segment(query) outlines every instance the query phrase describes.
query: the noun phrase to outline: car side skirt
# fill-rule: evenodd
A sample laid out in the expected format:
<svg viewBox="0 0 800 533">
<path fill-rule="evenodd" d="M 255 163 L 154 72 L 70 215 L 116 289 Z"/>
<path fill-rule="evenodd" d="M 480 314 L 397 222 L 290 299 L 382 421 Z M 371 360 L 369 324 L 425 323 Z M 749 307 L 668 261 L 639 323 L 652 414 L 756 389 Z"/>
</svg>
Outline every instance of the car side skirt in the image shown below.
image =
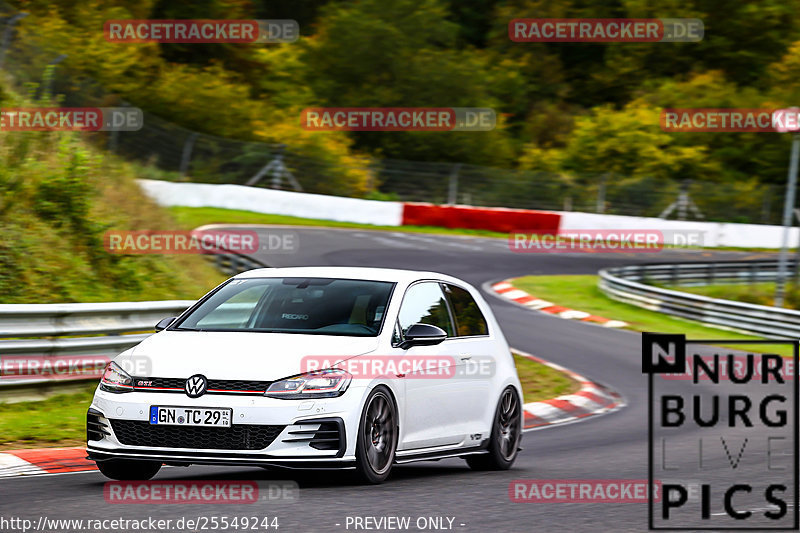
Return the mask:
<svg viewBox="0 0 800 533">
<path fill-rule="evenodd" d="M 404 452 L 401 456 L 395 455 L 394 464 L 405 464 L 419 461 L 436 460 L 488 453 L 488 446 L 489 440 L 487 439 L 478 446 L 466 448 L 454 448 L 443 450 L 408 452 Z"/>
</svg>

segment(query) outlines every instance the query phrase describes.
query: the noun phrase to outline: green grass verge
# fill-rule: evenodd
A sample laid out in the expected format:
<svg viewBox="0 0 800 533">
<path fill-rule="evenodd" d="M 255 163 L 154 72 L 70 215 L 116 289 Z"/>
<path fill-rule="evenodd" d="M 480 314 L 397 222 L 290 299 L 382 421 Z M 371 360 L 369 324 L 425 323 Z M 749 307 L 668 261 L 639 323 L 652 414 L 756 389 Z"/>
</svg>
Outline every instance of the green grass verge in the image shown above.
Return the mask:
<svg viewBox="0 0 800 533">
<path fill-rule="evenodd" d="M 598 275 L 558 275 L 556 276 L 525 276 L 514 281 L 514 286 L 527 292 L 532 295 L 559 305 L 611 319 L 628 322 L 630 330 L 668 333 L 681 333 L 692 339 L 754 340 L 764 338 L 707 326 L 612 300 L 603 294 L 597 286 Z M 789 346 L 767 350 L 772 353 L 779 353 L 784 356 L 792 356 Z M 724 344 L 725 347 L 753 351 L 753 346 L 730 344 Z"/>
<path fill-rule="evenodd" d="M 21 402 L 9 404 L 0 404 L 0 449 L 36 448 L 40 447 L 73 446 L 85 444 L 85 429 L 86 413 L 97 385 L 93 382 L 78 392 L 54 396 L 45 400 Z"/>
<path fill-rule="evenodd" d="M 44 400 L 21 402 L 10 404 L 0 404 L 0 449 L 10 449 L 73 446 L 83 445 L 85 441 L 85 417 L 97 384 L 87 384 L 84 390 L 69 394 L 58 395 Z M 580 387 L 577 383 L 562 373 L 549 367 L 515 354 L 515 361 L 523 388 L 525 402 L 542 400 L 577 391 Z"/>
<path fill-rule="evenodd" d="M 168 209 L 174 218 L 185 228 L 190 229 L 209 224 L 255 224 L 313 226 L 337 228 L 350 228 L 433 234 L 478 236 L 508 238 L 507 234 L 485 230 L 423 226 L 385 226 L 313 219 L 289 216 L 257 213 L 248 211 L 206 207 L 199 208 L 187 207 L 172 207 Z"/>
<path fill-rule="evenodd" d="M 562 395 L 574 393 L 580 389 L 580 385 L 562 372 L 522 356 L 515 354 L 514 357 L 519 377 L 523 390 L 524 403 L 549 399 Z"/>
<path fill-rule="evenodd" d="M 174 219 L 142 191 L 135 178 L 148 174 L 147 169 L 107 153 L 95 143 L 90 143 L 78 132 L 28 132 L 23 135 L 0 130 L 0 226 L 4 232 L 0 244 L 0 293 L 3 303 L 43 303 L 133 301 L 173 299 L 197 299 L 225 279 L 204 256 L 192 254 L 159 255 L 155 254 L 116 254 L 106 248 L 104 238 L 108 230 L 148 230 L 163 231 L 176 229 Z M 0 84 L 0 107 L 14 107 L 32 105 Z"/>
</svg>

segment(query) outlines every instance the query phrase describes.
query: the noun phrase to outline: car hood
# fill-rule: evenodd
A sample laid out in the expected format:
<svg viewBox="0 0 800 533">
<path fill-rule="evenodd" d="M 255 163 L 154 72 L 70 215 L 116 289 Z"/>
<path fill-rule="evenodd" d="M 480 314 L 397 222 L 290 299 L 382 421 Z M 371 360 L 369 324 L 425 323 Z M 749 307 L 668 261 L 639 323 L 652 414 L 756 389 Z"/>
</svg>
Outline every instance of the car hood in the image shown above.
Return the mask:
<svg viewBox="0 0 800 533">
<path fill-rule="evenodd" d="M 303 358 L 309 356 L 320 356 L 327 360 L 338 361 L 368 353 L 377 349 L 379 340 L 375 337 L 356 337 L 247 332 L 218 332 L 164 331 L 147 338 L 131 350 L 119 356 L 115 361 L 133 375 L 140 377 L 159 377 L 186 378 L 198 373 L 212 379 L 262 380 L 271 381 L 298 374 L 305 370 Z"/>
</svg>

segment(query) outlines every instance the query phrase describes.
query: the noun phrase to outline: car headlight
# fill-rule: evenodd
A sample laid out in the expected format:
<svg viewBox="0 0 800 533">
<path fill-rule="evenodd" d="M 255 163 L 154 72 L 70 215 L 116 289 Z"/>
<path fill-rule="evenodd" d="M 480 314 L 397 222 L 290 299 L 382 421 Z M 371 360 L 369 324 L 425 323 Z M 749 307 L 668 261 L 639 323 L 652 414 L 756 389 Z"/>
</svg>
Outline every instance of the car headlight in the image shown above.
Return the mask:
<svg viewBox="0 0 800 533">
<path fill-rule="evenodd" d="M 269 386 L 265 393 L 267 397 L 286 399 L 306 399 L 338 397 L 345 392 L 351 381 L 352 375 L 342 370 L 330 369 L 311 372 L 275 382 Z"/>
<path fill-rule="evenodd" d="M 107 364 L 102 377 L 100 385 L 101 390 L 117 393 L 128 392 L 133 391 L 132 377 L 118 365 L 112 361 Z"/>
</svg>

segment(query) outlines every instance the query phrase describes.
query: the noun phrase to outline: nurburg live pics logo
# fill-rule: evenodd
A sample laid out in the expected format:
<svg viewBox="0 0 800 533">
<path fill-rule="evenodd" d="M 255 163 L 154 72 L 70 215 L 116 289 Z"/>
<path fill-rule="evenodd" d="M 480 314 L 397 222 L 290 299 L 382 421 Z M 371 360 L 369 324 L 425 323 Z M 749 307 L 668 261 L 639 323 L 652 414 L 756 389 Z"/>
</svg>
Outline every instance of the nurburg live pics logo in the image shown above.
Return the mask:
<svg viewBox="0 0 800 533">
<path fill-rule="evenodd" d="M 642 333 L 642 369 L 648 376 L 648 524 L 650 530 L 798 530 L 798 382 L 797 378 L 785 368 L 791 363 L 796 370 L 798 362 L 798 342 L 789 340 L 686 340 L 684 335 Z M 660 499 L 653 498 L 655 479 L 666 480 L 661 483 Z M 793 355 L 786 358 L 774 352 L 782 350 Z M 739 350 L 721 346 L 739 345 Z M 751 349 L 758 353 L 743 353 Z"/>
</svg>

